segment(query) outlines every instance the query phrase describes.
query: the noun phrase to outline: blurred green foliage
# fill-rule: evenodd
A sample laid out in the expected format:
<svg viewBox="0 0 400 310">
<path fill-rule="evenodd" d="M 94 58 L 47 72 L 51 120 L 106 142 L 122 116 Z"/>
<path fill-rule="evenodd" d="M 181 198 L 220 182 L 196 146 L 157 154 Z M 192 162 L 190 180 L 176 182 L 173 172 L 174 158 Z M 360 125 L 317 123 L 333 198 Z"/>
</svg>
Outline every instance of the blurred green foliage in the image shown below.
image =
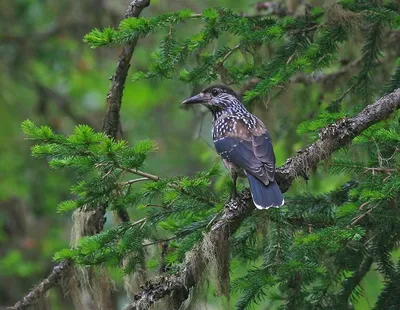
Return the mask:
<svg viewBox="0 0 400 310">
<path fill-rule="evenodd" d="M 53 166 L 74 165 L 74 156 L 65 156 L 66 136 L 71 135 L 76 125 L 86 124 L 99 131 L 104 111 L 105 100 L 119 49 L 91 49 L 82 39 L 96 47 L 101 45 L 116 46 L 137 36 L 141 37 L 133 57 L 130 79 L 125 87 L 121 115 L 126 146 L 109 141 L 101 135 L 97 136 L 86 126 L 76 127 L 72 144 L 79 144 L 79 137 L 88 136 L 108 144 L 123 160 L 121 149 L 146 139 L 154 140 L 158 151 L 132 166 L 160 176 L 166 181 L 146 186 L 134 185 L 146 198 L 164 192 L 156 201 L 167 205 L 179 196 L 175 190 L 165 191 L 165 184 L 172 181 L 197 194 L 219 200 L 217 206 L 212 209 L 201 201 L 191 200 L 191 210 L 185 209 L 184 201 L 178 202 L 168 215 L 153 207 L 150 211 L 132 195 L 127 194 L 124 201 L 115 200 L 113 206 L 126 205 L 126 200 L 140 207 L 128 209 L 134 222 L 147 213 L 151 224 L 158 223 L 163 235 L 181 233 L 182 239 L 170 243 L 172 250 L 165 258 L 168 264 L 182 262 L 185 254 L 202 236 L 201 231 L 219 210 L 227 196 L 229 175 L 225 172 L 217 177 L 214 167 L 221 164 L 211 145 L 209 130 L 210 118 L 199 110 L 184 111 L 179 104 L 182 99 L 214 80 L 235 81 L 237 90 L 252 77 L 265 79 L 245 96 L 249 108 L 265 122 L 272 135 L 278 166 L 299 149 L 316 139 L 318 129 L 340 118 L 353 115 L 379 94 L 391 91 L 399 86 L 399 69 L 393 72 L 395 60 L 399 57 L 398 37 L 399 15 L 392 12 L 392 1 L 384 1 L 370 10 L 359 6 L 360 1 L 340 1 L 344 8 L 356 14 L 347 16 L 333 27 L 317 33 L 315 41 L 300 33 L 283 36 L 294 27 L 312 27 L 330 22 L 335 16 L 322 17 L 322 1 L 309 1 L 314 7 L 303 20 L 289 16 L 281 19 L 267 18 L 262 22 L 268 30 L 247 35 L 249 27 L 258 23 L 245 18 L 244 14 L 270 14 L 256 9 L 250 1 L 153 1 L 143 14 L 151 19 L 122 20 L 126 4 L 122 1 L 30 1 L 1 2 L 0 63 L 0 121 L 2 125 L 0 151 L 0 305 L 11 305 L 51 270 L 53 253 L 59 259 L 78 255 L 81 263 L 111 262 L 113 267 L 129 253 L 139 250 L 141 239 L 155 237 L 153 231 L 135 227 L 125 241 L 131 248 L 119 244 L 118 227 L 109 211 L 105 235 L 85 239 L 77 250 L 60 250 L 68 247 L 71 224 L 70 214 L 56 214 L 74 209 L 87 201 L 74 200 L 68 188 L 77 181 L 73 171 L 49 170 L 45 161 L 32 159 L 19 125 L 26 119 L 51 127 L 38 133 L 37 137 L 58 137 L 61 157 L 53 159 Z M 328 217 L 333 214 L 344 222 L 357 213 L 361 202 L 390 200 L 393 196 L 383 197 L 382 190 L 370 191 L 371 181 L 378 188 L 385 182 L 384 192 L 397 193 L 398 178 L 385 179 L 385 174 L 372 180 L 370 174 L 360 179 L 364 166 L 375 167 L 376 143 L 388 154 L 398 140 L 398 117 L 389 124 L 377 124 L 355 140 L 355 145 L 315 171 L 308 183 L 299 180 L 289 191 L 291 209 L 287 213 L 271 212 L 271 219 L 284 221 L 290 216 L 299 214 L 312 221 L 314 214 L 304 209 L 311 202 Z M 266 273 L 263 262 L 275 253 L 263 253 L 265 244 L 277 237 L 271 233 L 268 240 L 256 235 L 266 218 L 253 216 L 234 237 L 232 266 L 233 302 L 245 306 L 254 296 L 260 308 L 283 304 L 275 279 Z M 303 231 L 294 236 L 294 252 L 322 250 L 339 254 L 342 243 L 364 241 L 365 231 L 359 227 L 350 230 L 343 224 L 340 230 Z M 374 305 L 383 287 L 389 280 L 381 275 L 385 267 L 375 263 L 361 283 L 364 293 L 353 301 L 356 309 L 369 309 Z M 299 261 L 288 259 L 287 265 L 277 271 L 276 276 L 286 279 L 298 271 L 311 278 L 326 274 L 328 270 L 316 265 L 302 265 Z M 335 191 L 352 178 L 368 186 L 350 189 L 349 195 L 353 200 L 342 205 L 333 200 Z M 106 191 L 118 181 L 123 171 L 116 171 L 105 188 L 101 181 L 94 186 L 81 183 L 73 192 L 87 199 L 87 188 Z M 48 158 L 58 152 L 56 148 L 45 143 L 42 147 L 34 147 L 33 151 Z M 286 83 L 297 71 L 303 71 L 316 79 L 298 83 Z M 50 300 L 59 309 L 72 309 L 58 292 Z M 333 80 L 318 80 L 318 76 L 337 72 L 352 63 L 356 63 Z M 336 287 L 353 274 L 351 270 L 333 276 Z M 142 257 L 133 257 L 123 272 L 131 272 L 140 264 Z M 109 268 L 118 287 L 122 286 L 122 270 Z M 155 271 L 159 263 L 155 257 L 147 261 L 148 268 Z M 359 29 L 354 24 L 360 14 L 368 23 Z M 212 66 L 227 55 L 233 55 L 215 71 Z M 218 305 L 212 285 L 209 290 L 210 302 Z M 25 131 L 31 135 L 35 130 L 33 123 L 25 123 Z M 188 18 L 193 13 L 202 13 L 202 20 Z M 104 246 L 103 256 L 97 253 L 99 242 Z M 394 264 L 398 259 L 398 252 L 392 252 Z M 214 187 L 214 195 L 207 192 L 211 183 Z M 88 164 L 103 163 L 100 157 Z M 297 11 L 304 12 L 305 4 L 300 4 Z M 397 156 L 389 165 L 398 165 Z M 327 242 L 334 232 L 335 242 Z M 320 289 L 327 283 L 318 283 L 316 290 Z M 395 277 L 400 271 L 392 266 Z M 96 253 L 89 259 L 84 253 Z M 269 287 L 260 292 L 253 288 Z M 218 23 L 231 25 L 224 29 Z M 180 221 L 170 220 L 174 215 Z M 210 171 L 203 175 L 198 171 Z"/>
</svg>

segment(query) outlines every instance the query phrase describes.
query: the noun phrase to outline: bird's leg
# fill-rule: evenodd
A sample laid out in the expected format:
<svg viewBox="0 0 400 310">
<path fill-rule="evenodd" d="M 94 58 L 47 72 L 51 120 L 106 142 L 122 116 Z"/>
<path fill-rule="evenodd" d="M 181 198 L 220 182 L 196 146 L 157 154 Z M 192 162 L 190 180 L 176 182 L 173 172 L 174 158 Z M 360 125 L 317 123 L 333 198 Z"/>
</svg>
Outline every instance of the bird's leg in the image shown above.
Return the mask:
<svg viewBox="0 0 400 310">
<path fill-rule="evenodd" d="M 236 199 L 237 195 L 236 182 L 237 184 L 237 176 L 238 178 L 237 172 L 233 171 L 231 172 L 232 174 L 233 186 L 232 190 L 231 199 Z"/>
</svg>

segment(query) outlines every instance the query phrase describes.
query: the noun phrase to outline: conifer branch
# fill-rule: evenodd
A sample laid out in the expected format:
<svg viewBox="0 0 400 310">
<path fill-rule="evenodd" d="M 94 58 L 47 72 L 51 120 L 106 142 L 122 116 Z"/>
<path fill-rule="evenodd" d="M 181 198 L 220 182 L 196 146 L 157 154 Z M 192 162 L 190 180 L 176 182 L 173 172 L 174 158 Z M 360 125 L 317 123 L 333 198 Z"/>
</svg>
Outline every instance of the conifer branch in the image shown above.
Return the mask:
<svg viewBox="0 0 400 310">
<path fill-rule="evenodd" d="M 343 119 L 326 127 L 320 131 L 318 140 L 304 149 L 298 151 L 296 155 L 288 159 L 285 164 L 276 170 L 276 179 L 282 191 L 286 192 L 297 176 L 305 176 L 321 162 L 326 159 L 335 151 L 351 143 L 352 139 L 369 127 L 378 122 L 386 119 L 394 112 L 400 108 L 400 87 L 389 94 L 379 99 L 373 104 L 369 105 L 355 117 Z M 135 296 L 134 300 L 125 310 L 132 310 L 147 309 L 157 301 L 167 296 L 171 296 L 177 309 L 188 298 L 190 289 L 197 285 L 197 281 L 206 268 L 208 262 L 204 255 L 201 242 L 188 255 L 193 258 L 185 263 L 181 272 L 175 275 L 159 279 L 152 282 L 148 281 L 140 291 Z M 204 238 L 213 242 L 218 242 L 229 235 L 233 234 L 240 226 L 245 218 L 249 216 L 254 209 L 249 191 L 245 189 L 239 196 L 237 201 L 230 200 L 225 205 L 225 213 L 222 218 L 215 222 Z"/>
</svg>

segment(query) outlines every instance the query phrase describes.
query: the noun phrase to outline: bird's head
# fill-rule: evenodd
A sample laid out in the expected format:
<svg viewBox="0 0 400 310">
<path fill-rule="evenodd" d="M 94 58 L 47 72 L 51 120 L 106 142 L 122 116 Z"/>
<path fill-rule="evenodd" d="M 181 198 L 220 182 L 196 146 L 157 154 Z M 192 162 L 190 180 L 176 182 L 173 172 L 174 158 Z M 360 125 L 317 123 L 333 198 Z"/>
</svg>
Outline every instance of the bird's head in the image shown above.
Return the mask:
<svg viewBox="0 0 400 310">
<path fill-rule="evenodd" d="M 201 104 L 207 107 L 213 112 L 222 111 L 241 105 L 239 97 L 232 89 L 224 85 L 215 85 L 207 88 L 202 91 L 198 94 L 187 99 L 181 103 L 186 105 L 190 104 Z"/>
</svg>

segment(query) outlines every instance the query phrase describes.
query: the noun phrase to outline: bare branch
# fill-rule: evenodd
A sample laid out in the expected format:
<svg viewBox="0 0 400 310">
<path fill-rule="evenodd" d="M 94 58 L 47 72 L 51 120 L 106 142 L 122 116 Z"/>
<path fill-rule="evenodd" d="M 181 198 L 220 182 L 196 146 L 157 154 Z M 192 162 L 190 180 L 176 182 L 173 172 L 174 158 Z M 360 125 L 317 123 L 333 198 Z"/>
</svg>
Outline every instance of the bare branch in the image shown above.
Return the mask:
<svg viewBox="0 0 400 310">
<path fill-rule="evenodd" d="M 140 182 L 143 181 L 147 181 L 150 179 L 146 177 L 142 177 L 144 178 L 139 178 L 131 180 L 125 182 L 121 182 L 120 184 L 121 186 L 130 185 L 134 183 Z"/>
<path fill-rule="evenodd" d="M 49 289 L 59 284 L 60 280 L 68 273 L 72 265 L 71 261 L 66 260 L 55 266 L 49 276 L 36 286 L 25 296 L 12 307 L 7 308 L 9 309 L 16 310 L 20 310 L 25 309 L 31 306 L 46 294 Z"/>
<path fill-rule="evenodd" d="M 373 174 L 375 174 L 375 172 L 380 172 L 388 174 L 389 174 L 400 171 L 399 170 L 399 169 L 390 168 L 380 167 L 364 167 L 365 171 L 366 172 L 370 171 Z"/>
<path fill-rule="evenodd" d="M 158 176 L 147 173 L 137 169 L 126 169 L 122 167 L 119 168 L 126 170 L 128 172 L 141 176 L 153 181 L 158 181 L 162 179 Z"/>
<path fill-rule="evenodd" d="M 310 170 L 316 167 L 319 162 L 326 159 L 335 151 L 349 144 L 353 138 L 369 127 L 378 122 L 387 118 L 400 107 L 400 88 L 378 100 L 373 104 L 369 105 L 355 117 L 351 118 L 345 118 L 320 130 L 318 140 L 304 149 L 297 151 L 297 155 L 287 160 L 285 164 L 277 170 L 276 175 L 277 181 L 284 192 L 287 191 L 294 179 L 298 176 L 306 176 Z"/>
<path fill-rule="evenodd" d="M 122 133 L 120 122 L 120 111 L 124 87 L 128 71 L 130 66 L 130 61 L 138 40 L 136 37 L 131 43 L 124 45 L 119 57 L 115 73 L 111 78 L 112 84 L 107 97 L 107 111 L 103 120 L 103 130 L 107 135 L 115 138 Z M 134 17 L 138 17 L 143 9 L 150 5 L 150 0 L 135 0 L 130 5 L 125 15 L 125 18 Z"/>
<path fill-rule="evenodd" d="M 355 117 L 343 119 L 322 129 L 319 134 L 319 140 L 302 150 L 298 151 L 296 155 L 288 159 L 284 165 L 277 170 L 276 175 L 277 181 L 283 193 L 287 191 L 296 177 L 305 176 L 321 161 L 328 158 L 333 152 L 349 144 L 353 138 L 372 125 L 387 118 L 394 112 L 400 108 L 400 88 L 379 99 L 373 104 L 369 105 Z M 147 309 L 158 300 L 168 296 L 174 300 L 174 309 L 178 309 L 183 302 L 188 298 L 190 289 L 194 287 L 206 268 L 208 262 L 203 253 L 202 242 L 191 251 L 189 256 L 193 258 L 185 263 L 181 272 L 173 276 L 163 277 L 152 282 L 148 281 L 142 289 L 136 294 L 133 302 L 125 310 L 140 310 Z M 215 243 L 232 234 L 239 228 L 243 221 L 254 209 L 249 191 L 245 189 L 239 196 L 237 201 L 228 201 L 225 206 L 225 213 L 222 218 L 214 223 L 211 229 L 203 238 Z"/>
</svg>

